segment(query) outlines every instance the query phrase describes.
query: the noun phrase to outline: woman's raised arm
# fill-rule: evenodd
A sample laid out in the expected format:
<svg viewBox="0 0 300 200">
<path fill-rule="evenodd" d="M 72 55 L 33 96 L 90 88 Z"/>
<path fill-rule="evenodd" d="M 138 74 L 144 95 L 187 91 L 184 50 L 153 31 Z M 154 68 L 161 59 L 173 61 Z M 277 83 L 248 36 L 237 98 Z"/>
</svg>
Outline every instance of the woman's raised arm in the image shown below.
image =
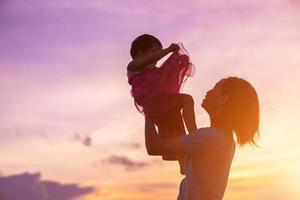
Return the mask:
<svg viewBox="0 0 300 200">
<path fill-rule="evenodd" d="M 159 136 L 153 123 L 151 119 L 145 118 L 145 141 L 147 152 L 150 155 L 176 155 L 184 153 L 184 149 L 183 138 L 185 136 L 173 137 L 175 138 L 161 139 Z"/>
</svg>

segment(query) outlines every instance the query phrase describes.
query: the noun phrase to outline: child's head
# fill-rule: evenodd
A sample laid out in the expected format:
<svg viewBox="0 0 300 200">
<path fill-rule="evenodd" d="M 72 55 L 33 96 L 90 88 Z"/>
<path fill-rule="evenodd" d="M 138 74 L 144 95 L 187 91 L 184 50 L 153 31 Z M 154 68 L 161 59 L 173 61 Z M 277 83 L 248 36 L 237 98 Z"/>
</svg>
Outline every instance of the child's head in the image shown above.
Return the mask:
<svg viewBox="0 0 300 200">
<path fill-rule="evenodd" d="M 144 34 L 139 36 L 132 42 L 130 52 L 132 58 L 136 58 L 138 56 L 143 53 L 147 53 L 147 52 L 155 47 L 162 49 L 162 45 L 160 41 L 155 37 L 149 34 Z"/>
</svg>

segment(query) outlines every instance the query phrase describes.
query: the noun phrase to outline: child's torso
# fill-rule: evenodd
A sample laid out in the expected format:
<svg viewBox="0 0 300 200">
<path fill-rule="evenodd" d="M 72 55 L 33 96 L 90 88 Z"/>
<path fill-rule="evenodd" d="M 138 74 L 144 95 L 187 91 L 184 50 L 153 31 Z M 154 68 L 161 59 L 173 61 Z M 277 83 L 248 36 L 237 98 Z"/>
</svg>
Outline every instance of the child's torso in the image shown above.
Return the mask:
<svg viewBox="0 0 300 200">
<path fill-rule="evenodd" d="M 133 71 L 127 70 L 127 74 L 128 80 L 129 80 L 134 77 L 134 76 L 139 75 L 146 71 L 147 70 L 155 68 L 158 68 L 153 64 L 151 64 L 145 67 L 140 70 L 136 71 Z"/>
</svg>

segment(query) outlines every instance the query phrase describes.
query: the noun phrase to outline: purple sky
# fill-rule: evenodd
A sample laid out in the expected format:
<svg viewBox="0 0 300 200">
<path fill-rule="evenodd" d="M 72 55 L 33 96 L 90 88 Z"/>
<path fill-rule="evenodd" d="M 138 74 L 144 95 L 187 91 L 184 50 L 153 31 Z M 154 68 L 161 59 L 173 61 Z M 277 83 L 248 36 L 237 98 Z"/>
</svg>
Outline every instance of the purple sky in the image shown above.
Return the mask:
<svg viewBox="0 0 300 200">
<path fill-rule="evenodd" d="M 72 182 L 97 188 L 99 192 L 83 200 L 102 199 L 112 200 L 125 199 L 120 196 L 112 194 L 123 192 L 130 199 L 146 199 L 149 190 L 163 195 L 170 199 L 175 199 L 180 177 L 176 163 L 166 162 L 146 155 L 143 138 L 143 118 L 135 109 L 129 91 L 126 74 L 126 65 L 130 61 L 129 50 L 131 42 L 138 34 L 147 33 L 156 35 L 162 42 L 165 47 L 174 42 L 182 42 L 191 54 L 192 61 L 197 68 L 196 74 L 185 85 L 184 92 L 189 93 L 194 97 L 198 126 L 209 126 L 208 116 L 199 105 L 206 93 L 219 79 L 229 76 L 238 76 L 244 78 L 253 84 L 259 96 L 261 105 L 261 149 L 238 150 L 235 159 L 225 199 L 241 199 L 248 195 L 250 199 L 257 199 L 261 196 L 271 199 L 280 199 L 288 196 L 292 200 L 298 199 L 300 195 L 294 188 L 300 184 L 294 181 L 300 179 L 299 171 L 300 163 L 296 158 L 299 153 L 299 138 L 297 130 L 299 120 L 300 50 L 300 0 L 233 1 L 229 0 L 195 1 L 112 1 L 108 0 L 76 1 L 0 0 L 0 120 L 1 152 L 0 170 L 4 175 L 19 174 L 25 171 L 39 172 L 47 179 L 65 183 Z M 277 189 L 280 193 L 275 197 L 270 193 Z M 260 188 L 270 187 L 270 191 L 264 192 Z M 248 184 L 243 182 L 246 176 L 250 179 Z M 134 170 L 127 170 L 129 166 L 134 166 Z M 158 177 L 166 177 L 163 183 Z M 124 184 L 130 189 L 124 191 Z"/>
</svg>

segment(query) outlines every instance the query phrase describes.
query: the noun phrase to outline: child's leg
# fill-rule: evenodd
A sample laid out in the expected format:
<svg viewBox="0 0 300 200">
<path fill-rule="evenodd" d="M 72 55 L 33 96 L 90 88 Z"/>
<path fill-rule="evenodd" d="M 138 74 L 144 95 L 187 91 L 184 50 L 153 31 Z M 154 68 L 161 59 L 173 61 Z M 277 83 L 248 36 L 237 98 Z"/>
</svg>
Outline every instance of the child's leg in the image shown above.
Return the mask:
<svg viewBox="0 0 300 200">
<path fill-rule="evenodd" d="M 185 135 L 185 131 L 184 124 L 181 111 L 182 107 L 182 99 L 179 101 L 181 102 L 177 107 L 162 115 L 153 119 L 154 123 L 156 124 L 158 128 L 158 132 L 161 138 L 170 138 L 178 136 Z M 163 160 L 178 160 L 178 156 L 176 155 L 173 156 L 169 155 L 164 155 L 162 156 Z M 181 169 L 183 165 L 182 163 L 181 167 Z"/>
<path fill-rule="evenodd" d="M 197 128 L 195 119 L 194 106 L 194 101 L 191 95 L 183 94 L 181 94 L 183 98 L 183 104 L 182 115 L 187 128 L 189 133 L 193 132 L 198 129 Z"/>
<path fill-rule="evenodd" d="M 181 119 L 182 122 L 181 114 L 179 110 L 177 113 L 177 114 L 180 120 L 176 120 L 177 122 L 176 124 L 174 120 L 176 118 L 176 114 L 174 112 L 174 115 L 170 117 L 172 123 L 162 124 L 164 125 L 158 126 L 158 128 L 159 134 L 164 135 L 170 138 L 169 132 L 171 131 L 174 135 L 170 137 L 172 137 L 182 135 L 184 135 L 185 134 L 183 122 L 181 123 L 179 123 Z M 178 160 L 178 161 L 180 168 L 180 172 L 183 176 L 185 174 L 184 169 L 184 161 L 185 155 L 183 154 L 179 154 L 181 155 L 162 155 L 162 159 L 165 160 L 171 161 L 174 160 Z"/>
<path fill-rule="evenodd" d="M 168 124 L 166 124 L 161 121 L 159 122 L 161 123 L 157 123 L 158 128 L 158 132 L 161 138 L 167 138 L 168 136 L 168 132 L 169 132 L 168 128 L 170 127 L 166 126 Z M 173 155 L 162 155 L 162 159 L 165 160 L 170 160 L 168 161 L 177 160 L 177 156 Z"/>
<path fill-rule="evenodd" d="M 171 111 L 164 117 L 157 121 L 158 129 L 159 133 L 162 138 L 174 137 L 182 135 L 185 135 L 184 123 L 182 118 L 181 109 L 179 106 L 178 108 Z M 163 160 L 170 160 L 168 161 L 174 160 L 178 160 L 178 161 L 180 168 L 180 172 L 183 176 L 185 174 L 184 169 L 184 160 L 185 156 L 186 155 L 183 154 L 179 155 L 173 155 L 175 156 L 169 155 L 164 155 L 162 156 Z M 171 133 L 172 135 L 169 134 Z"/>
</svg>

